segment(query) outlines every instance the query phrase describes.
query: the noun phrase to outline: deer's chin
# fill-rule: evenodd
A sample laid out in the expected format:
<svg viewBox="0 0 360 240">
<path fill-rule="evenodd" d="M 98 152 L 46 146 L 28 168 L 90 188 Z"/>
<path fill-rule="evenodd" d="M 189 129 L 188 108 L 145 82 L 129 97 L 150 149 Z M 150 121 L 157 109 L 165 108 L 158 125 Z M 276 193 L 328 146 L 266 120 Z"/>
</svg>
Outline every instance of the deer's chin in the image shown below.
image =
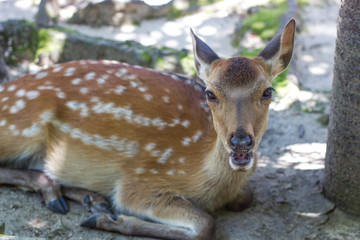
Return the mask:
<svg viewBox="0 0 360 240">
<path fill-rule="evenodd" d="M 254 159 L 253 154 L 252 152 L 244 154 L 232 152 L 230 152 L 229 157 L 229 163 L 232 169 L 238 171 L 247 171 L 251 169 L 254 163 Z"/>
</svg>

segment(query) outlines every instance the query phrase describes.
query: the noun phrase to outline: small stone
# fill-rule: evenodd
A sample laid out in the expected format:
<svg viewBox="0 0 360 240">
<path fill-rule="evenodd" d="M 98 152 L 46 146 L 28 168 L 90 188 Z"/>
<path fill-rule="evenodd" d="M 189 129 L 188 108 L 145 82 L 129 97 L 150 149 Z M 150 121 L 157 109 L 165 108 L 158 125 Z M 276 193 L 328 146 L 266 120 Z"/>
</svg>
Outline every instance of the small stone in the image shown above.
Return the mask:
<svg viewBox="0 0 360 240">
<path fill-rule="evenodd" d="M 52 232 L 59 231 L 64 231 L 65 229 L 65 227 L 61 219 L 60 219 L 52 226 L 51 230 Z"/>
<path fill-rule="evenodd" d="M 287 184 L 283 187 L 287 190 L 292 189 L 292 184 L 290 183 Z"/>
<path fill-rule="evenodd" d="M 275 198 L 275 202 L 279 204 L 283 204 L 288 202 L 286 200 L 285 197 L 281 196 L 276 196 Z"/>
<path fill-rule="evenodd" d="M 299 138 L 303 138 L 305 135 L 305 128 L 303 124 L 301 124 L 298 128 L 298 134 Z"/>
<path fill-rule="evenodd" d="M 276 179 L 278 177 L 276 173 L 269 173 L 265 175 L 265 178 L 270 179 Z"/>
</svg>

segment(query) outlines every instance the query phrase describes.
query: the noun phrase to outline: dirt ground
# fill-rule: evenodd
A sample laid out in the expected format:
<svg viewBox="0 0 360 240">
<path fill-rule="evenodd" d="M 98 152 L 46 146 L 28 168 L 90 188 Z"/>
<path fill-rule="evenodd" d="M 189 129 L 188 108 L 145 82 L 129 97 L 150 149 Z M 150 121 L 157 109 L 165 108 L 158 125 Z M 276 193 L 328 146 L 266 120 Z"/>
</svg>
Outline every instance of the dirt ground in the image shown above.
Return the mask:
<svg viewBox="0 0 360 240">
<path fill-rule="evenodd" d="M 347 215 L 322 196 L 321 191 L 327 135 L 327 128 L 316 122 L 318 118 L 329 112 L 329 101 L 331 89 L 333 59 L 336 34 L 336 23 L 339 1 L 330 0 L 326 1 L 318 0 L 300 10 L 299 15 L 303 20 L 302 32 L 296 36 L 296 48 L 290 71 L 293 83 L 286 94 L 275 99 L 271 106 L 269 117 L 269 125 L 260 147 L 258 169 L 249 181 L 254 193 L 254 201 L 251 207 L 240 213 L 221 210 L 217 211 L 214 216 L 217 224 L 216 239 L 360 239 L 360 218 Z M 58 239 L 143 239 L 83 228 L 78 225 L 90 215 L 81 205 L 68 201 L 71 211 L 65 215 L 54 214 L 45 208 L 39 195 L 10 187 L 0 186 L 0 221 L 5 222 L 5 234 L 23 239 L 27 237 Z M 31 19 L 33 9 L 29 7 L 26 15 Z M 214 47 L 222 55 L 226 55 L 228 51 L 222 52 L 220 47 Z M 0 12 L 7 7 L 0 2 Z M 186 38 L 178 42 L 185 41 L 182 46 L 186 46 Z M 221 21 L 227 22 L 226 18 Z"/>
</svg>

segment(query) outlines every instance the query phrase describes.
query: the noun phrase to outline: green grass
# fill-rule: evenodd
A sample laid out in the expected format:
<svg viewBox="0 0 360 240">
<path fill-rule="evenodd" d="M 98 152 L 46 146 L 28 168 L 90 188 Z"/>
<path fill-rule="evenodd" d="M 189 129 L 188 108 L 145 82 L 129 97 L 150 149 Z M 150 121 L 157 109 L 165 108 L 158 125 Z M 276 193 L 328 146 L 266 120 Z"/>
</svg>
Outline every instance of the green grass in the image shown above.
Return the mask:
<svg viewBox="0 0 360 240">
<path fill-rule="evenodd" d="M 59 51 L 59 49 L 63 49 L 64 41 L 60 40 L 57 38 L 53 37 L 55 33 L 56 34 L 61 34 L 61 29 L 58 33 L 57 29 L 45 29 L 43 28 L 38 31 L 38 44 L 37 49 L 35 55 L 35 59 L 38 60 L 41 53 L 42 54 L 49 54 L 53 52 Z"/>
<path fill-rule="evenodd" d="M 273 38 L 278 30 L 280 26 L 280 21 L 283 15 L 288 11 L 287 2 L 284 0 L 271 0 L 268 6 L 261 6 L 258 12 L 251 15 L 244 20 L 242 26 L 241 30 L 237 33 L 237 37 L 238 41 L 234 42 L 235 46 L 239 46 L 242 38 L 246 32 L 250 31 L 259 36 L 263 40 L 267 41 Z"/>
</svg>

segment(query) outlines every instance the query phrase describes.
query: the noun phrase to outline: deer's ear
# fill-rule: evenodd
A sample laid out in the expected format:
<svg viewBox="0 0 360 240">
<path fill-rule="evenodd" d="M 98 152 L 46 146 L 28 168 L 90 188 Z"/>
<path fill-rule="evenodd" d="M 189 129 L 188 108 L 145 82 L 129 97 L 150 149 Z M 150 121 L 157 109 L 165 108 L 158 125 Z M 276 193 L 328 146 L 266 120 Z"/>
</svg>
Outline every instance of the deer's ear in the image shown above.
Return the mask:
<svg viewBox="0 0 360 240">
<path fill-rule="evenodd" d="M 294 43 L 294 38 L 296 26 L 295 20 L 292 18 L 286 26 L 284 30 L 272 39 L 268 44 L 260 53 L 257 57 L 262 59 L 265 63 L 266 67 L 266 71 L 267 71 L 271 79 L 275 78 L 278 74 L 285 70 L 289 64 L 292 56 Z"/>
<path fill-rule="evenodd" d="M 192 39 L 195 64 L 199 76 L 203 81 L 207 82 L 209 71 L 211 65 L 214 61 L 219 59 L 218 55 L 204 42 L 194 34 L 194 33 L 191 28 L 190 31 Z"/>
</svg>

